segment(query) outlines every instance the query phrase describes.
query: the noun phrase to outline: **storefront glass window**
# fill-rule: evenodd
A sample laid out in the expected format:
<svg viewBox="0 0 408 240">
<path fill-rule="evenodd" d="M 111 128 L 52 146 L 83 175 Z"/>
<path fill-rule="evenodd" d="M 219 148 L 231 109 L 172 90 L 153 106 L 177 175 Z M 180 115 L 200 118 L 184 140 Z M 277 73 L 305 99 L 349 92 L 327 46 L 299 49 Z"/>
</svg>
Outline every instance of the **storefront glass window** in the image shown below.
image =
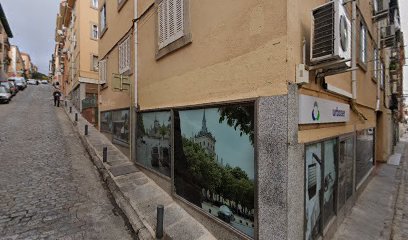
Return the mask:
<svg viewBox="0 0 408 240">
<path fill-rule="evenodd" d="M 322 155 L 322 143 L 317 143 L 306 147 L 306 166 L 305 170 L 306 180 L 305 202 L 306 218 L 306 231 L 305 238 L 306 240 L 315 239 L 319 236 L 320 232 L 321 219 L 320 198 L 321 183 Z"/>
<path fill-rule="evenodd" d="M 171 114 L 169 111 L 163 112 L 138 113 L 137 125 L 136 156 L 136 161 L 146 167 L 161 173 L 169 177 L 171 176 Z"/>
<path fill-rule="evenodd" d="M 112 112 L 108 111 L 109 112 L 101 112 L 101 117 L 100 124 L 101 124 L 100 128 L 102 132 L 107 132 L 111 133 L 112 131 Z"/>
<path fill-rule="evenodd" d="M 323 200 L 324 208 L 323 223 L 324 221 L 325 226 L 329 223 L 330 219 L 335 216 L 336 207 L 335 204 L 335 200 L 337 188 L 337 184 L 336 182 L 337 176 L 336 145 L 336 140 L 330 140 L 324 142 L 324 171 L 323 186 L 324 196 Z"/>
<path fill-rule="evenodd" d="M 339 209 L 341 209 L 349 198 L 353 195 L 353 164 L 354 146 L 354 142 L 352 136 L 350 138 L 340 141 L 339 146 L 339 190 L 339 199 L 338 201 Z"/>
<path fill-rule="evenodd" d="M 255 206 L 254 191 L 255 187 L 254 174 L 254 104 L 244 104 L 242 105 L 230 105 L 222 107 L 180 111 L 174 111 L 174 145 L 175 150 L 174 159 L 174 181 L 176 193 L 193 204 L 199 207 L 204 211 L 218 218 L 233 227 L 252 237 L 254 236 L 254 210 Z"/>
<path fill-rule="evenodd" d="M 112 114 L 112 124 L 113 142 L 118 144 L 123 143 L 129 143 L 129 110 L 128 109 L 126 110 L 113 111 Z"/>
<path fill-rule="evenodd" d="M 359 185 L 369 171 L 374 165 L 374 129 L 370 128 L 357 132 L 356 143 L 356 186 Z"/>
</svg>

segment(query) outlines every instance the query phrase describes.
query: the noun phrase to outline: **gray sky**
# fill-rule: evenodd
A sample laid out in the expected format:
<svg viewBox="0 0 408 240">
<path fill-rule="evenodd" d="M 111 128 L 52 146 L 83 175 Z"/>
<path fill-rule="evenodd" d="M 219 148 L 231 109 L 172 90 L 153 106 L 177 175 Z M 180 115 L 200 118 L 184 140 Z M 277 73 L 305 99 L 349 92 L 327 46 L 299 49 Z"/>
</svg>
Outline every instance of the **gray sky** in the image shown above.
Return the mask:
<svg viewBox="0 0 408 240">
<path fill-rule="evenodd" d="M 20 51 L 27 52 L 31 57 L 32 62 L 39 67 L 39 71 L 47 75 L 48 75 L 48 66 L 55 43 L 54 39 L 56 16 L 58 9 L 59 0 L 0 0 L 14 36 L 11 40 L 11 44 L 19 46 Z"/>
</svg>

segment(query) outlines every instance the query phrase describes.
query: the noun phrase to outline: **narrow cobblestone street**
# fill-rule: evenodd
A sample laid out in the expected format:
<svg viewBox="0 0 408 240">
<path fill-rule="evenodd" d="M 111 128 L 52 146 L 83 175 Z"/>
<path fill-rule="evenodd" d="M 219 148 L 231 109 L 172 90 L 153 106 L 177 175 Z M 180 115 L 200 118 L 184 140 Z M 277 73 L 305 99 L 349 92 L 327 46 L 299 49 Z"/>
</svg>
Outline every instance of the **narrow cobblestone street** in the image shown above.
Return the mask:
<svg viewBox="0 0 408 240">
<path fill-rule="evenodd" d="M 121 214 L 113 204 L 109 192 L 107 191 L 81 143 L 62 109 L 56 108 L 52 105 L 51 95 L 52 87 L 48 85 L 29 86 L 25 91 L 18 93 L 9 104 L 0 105 L 0 126 L 2 130 L 0 138 L 0 239 L 132 239 L 132 233 L 127 226 Z"/>
</svg>

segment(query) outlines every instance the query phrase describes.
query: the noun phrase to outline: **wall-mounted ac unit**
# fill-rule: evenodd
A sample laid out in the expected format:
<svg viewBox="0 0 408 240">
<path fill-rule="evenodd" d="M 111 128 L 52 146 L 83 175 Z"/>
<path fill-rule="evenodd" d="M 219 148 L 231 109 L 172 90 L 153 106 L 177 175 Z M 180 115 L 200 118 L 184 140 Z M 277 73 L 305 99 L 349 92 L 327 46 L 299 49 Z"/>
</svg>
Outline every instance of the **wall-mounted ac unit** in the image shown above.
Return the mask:
<svg viewBox="0 0 408 240">
<path fill-rule="evenodd" d="M 311 36 L 311 64 L 316 65 L 323 62 L 329 62 L 339 60 L 347 60 L 351 59 L 351 24 L 349 18 L 343 5 L 343 0 L 334 0 L 312 10 L 312 24 L 313 28 Z M 350 67 L 351 63 L 348 61 L 346 62 L 340 63 L 341 66 Z"/>
</svg>

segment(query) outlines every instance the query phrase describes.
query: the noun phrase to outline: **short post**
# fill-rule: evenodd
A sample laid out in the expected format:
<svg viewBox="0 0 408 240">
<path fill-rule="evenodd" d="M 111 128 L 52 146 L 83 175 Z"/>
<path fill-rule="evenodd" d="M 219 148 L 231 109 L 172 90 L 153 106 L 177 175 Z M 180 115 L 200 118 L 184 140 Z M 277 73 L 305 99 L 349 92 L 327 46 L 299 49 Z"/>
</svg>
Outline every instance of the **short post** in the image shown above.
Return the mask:
<svg viewBox="0 0 408 240">
<path fill-rule="evenodd" d="M 69 111 L 69 113 L 72 113 L 72 106 L 70 106 Z"/>
<path fill-rule="evenodd" d="M 84 133 L 86 137 L 88 134 L 88 126 L 89 125 L 85 124 L 85 130 L 84 128 L 85 132 Z"/>
<path fill-rule="evenodd" d="M 103 162 L 107 162 L 107 147 L 103 147 Z"/>
<path fill-rule="evenodd" d="M 164 206 L 162 205 L 158 205 L 157 208 L 157 222 L 156 237 L 157 239 L 161 239 L 163 237 L 163 233 L 164 213 Z"/>
<path fill-rule="evenodd" d="M 75 113 L 75 120 L 77 123 L 78 119 L 78 113 Z"/>
<path fill-rule="evenodd" d="M 67 101 L 64 101 L 65 105 L 66 108 L 67 106 Z"/>
</svg>

